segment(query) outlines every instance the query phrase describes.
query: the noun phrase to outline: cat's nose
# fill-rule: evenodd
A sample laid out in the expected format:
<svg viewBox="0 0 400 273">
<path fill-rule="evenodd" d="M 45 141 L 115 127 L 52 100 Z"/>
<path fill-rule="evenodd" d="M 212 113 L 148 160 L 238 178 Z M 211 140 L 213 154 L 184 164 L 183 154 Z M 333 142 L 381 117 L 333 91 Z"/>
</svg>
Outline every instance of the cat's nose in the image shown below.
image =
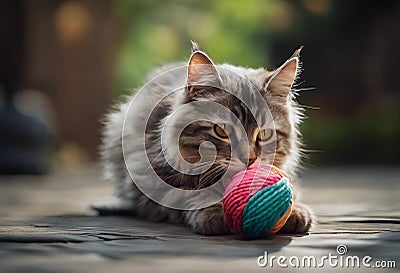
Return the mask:
<svg viewBox="0 0 400 273">
<path fill-rule="evenodd" d="M 249 158 L 248 166 L 252 165 L 257 159 L 257 157 L 253 157 L 255 158 Z"/>
<path fill-rule="evenodd" d="M 247 164 L 247 166 L 249 166 L 255 162 L 257 161 L 257 157 L 239 157 L 239 160 L 245 164 Z"/>
<path fill-rule="evenodd" d="M 246 163 L 248 167 L 249 166 L 254 163 L 258 160 L 258 155 L 256 151 L 254 150 L 252 150 L 248 151 L 241 151 L 241 153 L 237 155 L 238 159 L 246 165 Z"/>
</svg>

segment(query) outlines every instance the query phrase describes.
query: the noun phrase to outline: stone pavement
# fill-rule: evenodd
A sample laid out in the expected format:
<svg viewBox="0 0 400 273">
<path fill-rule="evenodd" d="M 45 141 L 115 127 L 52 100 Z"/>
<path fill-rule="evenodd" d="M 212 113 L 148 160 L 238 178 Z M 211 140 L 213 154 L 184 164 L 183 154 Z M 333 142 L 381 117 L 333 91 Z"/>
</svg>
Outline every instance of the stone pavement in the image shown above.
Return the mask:
<svg viewBox="0 0 400 273">
<path fill-rule="evenodd" d="M 302 176 L 302 200 L 313 208 L 319 220 L 310 233 L 300 236 L 280 235 L 249 241 L 243 240 L 236 235 L 207 237 L 194 234 L 186 227 L 161 223 L 153 223 L 132 218 L 114 217 L 96 217 L 87 209 L 89 204 L 106 199 L 112 191 L 112 186 L 99 179 L 99 170 L 94 167 L 73 172 L 57 171 L 47 176 L 0 176 L 0 272 L 226 272 L 291 272 L 296 269 L 289 263 L 306 262 L 306 268 L 297 269 L 299 272 L 315 270 L 353 272 L 398 272 L 400 267 L 400 170 L 395 168 L 368 168 L 346 169 L 336 168 L 308 170 Z M 319 265 L 323 255 L 338 255 L 337 261 L 343 261 L 343 266 L 331 267 L 326 259 L 324 268 L 309 267 L 304 257 L 314 257 Z M 257 265 L 257 258 L 266 252 L 271 256 L 285 256 L 288 260 L 281 262 L 290 268 L 280 268 L 275 258 L 272 269 L 269 263 L 265 268 Z M 367 264 L 393 266 L 390 261 L 396 262 L 396 268 L 389 269 L 367 268 L 362 265 L 362 258 L 367 255 L 373 258 Z M 360 268 L 346 267 L 346 263 L 352 264 L 349 256 L 357 256 L 361 264 Z M 339 255 L 337 251 L 343 251 L 347 247 L 347 253 Z M 343 245 L 339 250 L 337 245 Z"/>
</svg>

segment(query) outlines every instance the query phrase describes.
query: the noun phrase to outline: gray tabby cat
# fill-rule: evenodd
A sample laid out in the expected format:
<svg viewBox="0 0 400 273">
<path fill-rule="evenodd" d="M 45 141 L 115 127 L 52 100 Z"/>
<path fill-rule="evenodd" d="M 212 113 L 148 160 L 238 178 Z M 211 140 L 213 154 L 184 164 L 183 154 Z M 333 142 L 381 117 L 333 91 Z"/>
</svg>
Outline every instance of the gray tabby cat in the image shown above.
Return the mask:
<svg viewBox="0 0 400 273">
<path fill-rule="evenodd" d="M 231 166 L 234 173 L 255 162 L 272 164 L 282 169 L 294 183 L 300 158 L 300 133 L 298 129 L 302 114 L 302 110 L 294 100 L 294 95 L 291 89 L 299 71 L 299 50 L 277 70 L 271 72 L 262 68 L 256 69 L 245 68 L 226 64 L 214 65 L 210 58 L 193 41 L 192 54 L 188 63 L 177 63 L 164 66 L 153 71 L 148 77 L 150 83 L 143 86 L 145 96 L 134 95 L 107 116 L 101 149 L 102 161 L 106 178 L 116 185 L 116 203 L 94 207 L 101 214 L 130 214 L 156 221 L 164 221 L 187 224 L 197 233 L 210 235 L 227 234 L 232 232 L 225 222 L 221 202 L 205 207 L 200 205 L 204 196 L 190 199 L 192 210 L 180 210 L 162 205 L 164 201 L 168 202 L 173 196 L 161 192 L 161 202 L 142 192 L 138 182 L 145 187 L 153 182 L 154 178 L 148 174 L 149 166 L 166 183 L 175 189 L 192 190 L 204 189 L 217 183 Z M 287 233 L 303 233 L 308 231 L 312 222 L 312 215 L 309 209 L 295 200 L 291 216 L 280 232 Z M 176 117 L 170 118 L 175 110 L 194 102 L 218 103 L 231 111 L 234 115 L 226 115 L 216 123 L 211 122 L 218 111 L 205 111 L 211 116 L 209 120 L 199 119 L 201 110 L 184 111 Z M 191 163 L 199 162 L 204 155 L 200 150 L 202 143 L 212 143 L 215 154 L 214 160 L 200 174 L 194 170 L 180 171 L 176 166 L 184 166 L 183 161 Z M 248 140 L 242 141 L 239 136 L 239 124 L 244 131 Z M 140 153 L 141 147 L 145 147 L 146 155 Z M 136 103 L 130 108 L 131 99 L 136 99 Z M 243 103 L 239 97 L 246 98 L 248 104 Z M 144 136 L 140 136 L 139 131 L 143 128 Z M 226 182 L 220 190 L 220 194 L 226 186 Z M 257 121 L 263 122 L 262 129 Z M 264 117 L 271 116 L 273 120 L 269 120 Z M 234 153 L 232 147 L 239 151 Z M 199 202 L 198 209 L 194 209 Z"/>
</svg>

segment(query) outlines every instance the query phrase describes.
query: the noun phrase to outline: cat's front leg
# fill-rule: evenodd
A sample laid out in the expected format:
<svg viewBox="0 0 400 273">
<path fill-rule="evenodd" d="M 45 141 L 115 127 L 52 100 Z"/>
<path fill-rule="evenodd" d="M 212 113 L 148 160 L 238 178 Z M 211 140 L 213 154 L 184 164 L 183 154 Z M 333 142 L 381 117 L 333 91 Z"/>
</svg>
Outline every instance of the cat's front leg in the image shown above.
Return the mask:
<svg viewBox="0 0 400 273">
<path fill-rule="evenodd" d="M 297 234 L 304 233 L 308 232 L 312 224 L 313 220 L 313 215 L 310 209 L 305 205 L 301 203 L 295 203 L 293 206 L 292 212 L 288 219 L 286 223 L 279 232 L 281 233 L 292 234 Z"/>
<path fill-rule="evenodd" d="M 197 210 L 189 211 L 185 211 L 185 223 L 190 226 L 195 233 L 206 235 L 217 235 L 230 234 L 233 232 L 227 224 L 226 224 L 222 206 L 221 202 L 216 204 L 209 207 Z"/>
</svg>

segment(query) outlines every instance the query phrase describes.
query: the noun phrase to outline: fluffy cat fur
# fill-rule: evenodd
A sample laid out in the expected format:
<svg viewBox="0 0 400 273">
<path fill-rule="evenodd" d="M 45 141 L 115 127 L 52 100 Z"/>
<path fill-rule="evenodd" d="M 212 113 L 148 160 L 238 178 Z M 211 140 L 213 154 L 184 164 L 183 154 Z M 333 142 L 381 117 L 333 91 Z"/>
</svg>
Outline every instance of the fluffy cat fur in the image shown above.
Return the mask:
<svg viewBox="0 0 400 273">
<path fill-rule="evenodd" d="M 294 99 L 294 93 L 291 89 L 299 71 L 299 50 L 280 67 L 273 71 L 268 71 L 263 68 L 254 69 L 235 66 L 228 64 L 214 65 L 209 57 L 193 42 L 191 56 L 188 63 L 180 63 L 170 64 L 156 69 L 149 74 L 146 80 L 151 80 L 161 74 L 179 66 L 187 66 L 186 72 L 179 71 L 171 72 L 168 76 L 156 78 L 147 87 L 148 97 L 140 102 L 140 107 L 129 111 L 133 113 L 127 114 L 129 103 L 135 94 L 127 98 L 126 102 L 119 105 L 106 118 L 101 149 L 102 163 L 106 179 L 115 184 L 116 203 L 93 207 L 101 214 L 129 214 L 155 221 L 166 221 L 176 223 L 183 223 L 191 227 L 194 232 L 209 235 L 227 234 L 232 232 L 225 222 L 221 202 L 202 209 L 190 210 L 178 210 L 165 207 L 151 200 L 137 188 L 127 170 L 127 166 L 134 164 L 137 169 L 144 169 L 148 167 L 135 152 L 138 144 L 135 128 L 142 126 L 146 127 L 145 139 L 147 152 L 153 168 L 164 181 L 174 187 L 187 190 L 205 188 L 217 182 L 227 168 L 228 164 L 233 164 L 235 170 L 242 170 L 255 161 L 272 164 L 282 169 L 294 183 L 296 179 L 296 172 L 300 163 L 300 133 L 298 128 L 303 112 Z M 249 147 L 244 147 L 249 154 L 243 154 L 247 161 L 242 159 L 240 154 L 231 157 L 230 141 L 218 138 L 213 131 L 214 125 L 204 121 L 197 121 L 186 127 L 179 138 L 179 150 L 170 149 L 166 151 L 172 158 L 176 157 L 174 153 L 180 152 L 187 162 L 196 162 L 199 158 L 198 148 L 203 141 L 211 141 L 217 149 L 216 161 L 209 170 L 199 175 L 191 175 L 178 173 L 166 162 L 165 157 L 161 152 L 160 135 L 166 119 L 170 113 L 182 105 L 194 101 L 210 101 L 219 103 L 232 111 L 239 119 L 249 137 Z M 274 124 L 273 132 L 275 139 L 273 150 L 260 154 L 260 144 L 252 137 L 258 129 L 255 119 L 266 116 L 266 110 L 253 97 L 257 92 L 262 95 L 272 115 Z M 308 231 L 312 222 L 312 214 L 307 207 L 295 200 L 292 214 L 280 233 L 303 233 Z M 178 87 L 177 91 L 166 97 L 154 110 L 147 122 L 141 115 L 143 110 L 153 106 L 156 100 L 160 98 L 167 92 Z M 223 90 L 228 90 L 248 96 L 252 109 L 248 109 L 233 95 Z M 196 112 L 185 113 L 185 118 L 196 118 Z M 196 64 L 208 65 L 206 69 L 195 69 Z M 231 77 L 226 70 L 239 74 L 242 77 Z M 165 128 L 166 132 L 170 131 L 170 135 L 174 137 L 174 128 Z M 221 86 L 221 88 L 200 86 L 210 84 Z M 125 158 L 122 149 L 122 141 L 129 148 L 124 150 Z M 126 115 L 124 136 L 121 135 Z M 135 160 L 125 160 L 129 155 Z M 150 179 L 143 175 L 143 181 Z M 231 122 L 230 117 L 226 117 L 227 122 Z M 177 118 L 175 122 L 179 123 L 181 119 Z M 240 145 L 240 139 L 235 145 Z M 256 114 L 253 119 L 251 113 Z"/>
</svg>

